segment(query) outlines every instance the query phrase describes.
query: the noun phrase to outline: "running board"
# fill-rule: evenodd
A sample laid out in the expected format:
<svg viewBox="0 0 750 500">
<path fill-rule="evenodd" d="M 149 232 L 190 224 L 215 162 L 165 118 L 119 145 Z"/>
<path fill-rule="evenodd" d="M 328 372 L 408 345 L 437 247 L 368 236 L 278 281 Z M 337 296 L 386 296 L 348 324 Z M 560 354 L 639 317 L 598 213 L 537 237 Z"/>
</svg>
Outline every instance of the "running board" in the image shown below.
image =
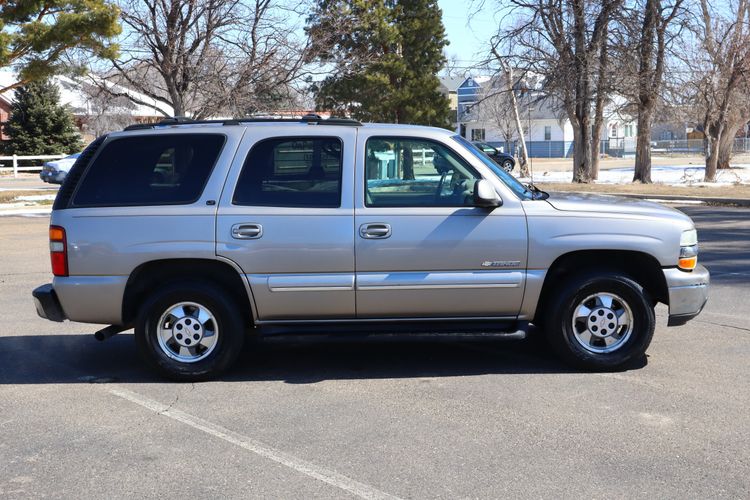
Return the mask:
<svg viewBox="0 0 750 500">
<path fill-rule="evenodd" d="M 337 339 L 374 339 L 386 341 L 411 340 L 449 341 L 470 340 L 525 339 L 530 324 L 525 321 L 515 321 L 508 323 L 480 323 L 448 324 L 444 322 L 439 324 L 412 324 L 408 323 L 366 324 L 340 324 L 286 325 L 266 325 L 256 329 L 256 333 L 261 337 L 267 338 L 274 337 L 289 337 L 311 338 L 318 341 L 322 338 Z"/>
</svg>

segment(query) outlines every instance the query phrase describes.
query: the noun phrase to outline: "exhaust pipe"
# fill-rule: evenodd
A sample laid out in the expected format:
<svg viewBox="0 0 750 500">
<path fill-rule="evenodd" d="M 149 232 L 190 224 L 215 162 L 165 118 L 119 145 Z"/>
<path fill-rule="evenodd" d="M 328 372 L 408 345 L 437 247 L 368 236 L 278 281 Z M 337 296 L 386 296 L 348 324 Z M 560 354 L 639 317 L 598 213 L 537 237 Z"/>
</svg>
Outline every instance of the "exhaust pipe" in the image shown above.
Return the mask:
<svg viewBox="0 0 750 500">
<path fill-rule="evenodd" d="M 132 326 L 126 325 L 111 325 L 94 333 L 94 337 L 99 341 L 103 341 L 117 334 L 130 328 Z"/>
</svg>

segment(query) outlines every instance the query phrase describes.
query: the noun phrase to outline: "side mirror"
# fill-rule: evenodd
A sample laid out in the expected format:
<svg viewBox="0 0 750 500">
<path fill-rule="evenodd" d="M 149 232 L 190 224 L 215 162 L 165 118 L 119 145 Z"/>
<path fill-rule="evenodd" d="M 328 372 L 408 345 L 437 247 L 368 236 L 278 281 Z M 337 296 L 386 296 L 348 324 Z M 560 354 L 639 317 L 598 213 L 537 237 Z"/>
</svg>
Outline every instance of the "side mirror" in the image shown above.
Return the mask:
<svg viewBox="0 0 750 500">
<path fill-rule="evenodd" d="M 474 189 L 474 205 L 480 207 L 496 207 L 501 205 L 502 201 L 491 183 L 485 179 L 480 179 L 475 182 Z"/>
</svg>

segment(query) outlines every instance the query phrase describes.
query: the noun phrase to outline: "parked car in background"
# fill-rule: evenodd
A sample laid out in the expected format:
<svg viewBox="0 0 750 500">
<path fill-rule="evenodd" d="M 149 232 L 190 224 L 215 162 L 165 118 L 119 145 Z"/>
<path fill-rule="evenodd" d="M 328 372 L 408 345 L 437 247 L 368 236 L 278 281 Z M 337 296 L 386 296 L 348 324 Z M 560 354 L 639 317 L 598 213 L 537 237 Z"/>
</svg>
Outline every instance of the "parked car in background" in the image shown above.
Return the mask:
<svg viewBox="0 0 750 500">
<path fill-rule="evenodd" d="M 473 141 L 473 144 L 476 146 L 496 163 L 502 167 L 507 172 L 512 172 L 515 165 L 515 160 L 513 156 L 498 149 L 482 141 Z"/>
<path fill-rule="evenodd" d="M 61 184 L 67 175 L 73 165 L 80 155 L 82 153 L 75 153 L 64 158 L 45 162 L 42 170 L 40 174 L 40 177 L 44 182 L 51 183 Z"/>
</svg>

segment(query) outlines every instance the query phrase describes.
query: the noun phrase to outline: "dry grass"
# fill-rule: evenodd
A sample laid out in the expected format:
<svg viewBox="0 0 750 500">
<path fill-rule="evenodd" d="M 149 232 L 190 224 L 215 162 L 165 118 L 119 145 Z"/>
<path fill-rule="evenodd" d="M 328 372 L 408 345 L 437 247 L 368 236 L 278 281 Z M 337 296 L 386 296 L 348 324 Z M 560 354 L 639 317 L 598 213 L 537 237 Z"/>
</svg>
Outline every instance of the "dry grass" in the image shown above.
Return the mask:
<svg viewBox="0 0 750 500">
<path fill-rule="evenodd" d="M 536 183 L 540 188 L 546 191 L 570 191 L 609 194 L 620 194 L 669 195 L 688 196 L 712 198 L 750 198 L 750 184 L 737 184 L 718 187 L 696 186 L 673 186 L 666 184 L 636 184 L 632 183 L 624 184 L 588 184 L 566 183 Z"/>
<path fill-rule="evenodd" d="M 25 190 L 11 190 L 7 191 L 0 191 L 0 203 L 12 203 L 16 202 L 18 197 L 26 196 L 30 196 L 51 195 L 57 193 L 53 191 Z M 40 200 L 33 203 L 44 204 L 50 204 L 53 202 L 49 200 Z"/>
</svg>

